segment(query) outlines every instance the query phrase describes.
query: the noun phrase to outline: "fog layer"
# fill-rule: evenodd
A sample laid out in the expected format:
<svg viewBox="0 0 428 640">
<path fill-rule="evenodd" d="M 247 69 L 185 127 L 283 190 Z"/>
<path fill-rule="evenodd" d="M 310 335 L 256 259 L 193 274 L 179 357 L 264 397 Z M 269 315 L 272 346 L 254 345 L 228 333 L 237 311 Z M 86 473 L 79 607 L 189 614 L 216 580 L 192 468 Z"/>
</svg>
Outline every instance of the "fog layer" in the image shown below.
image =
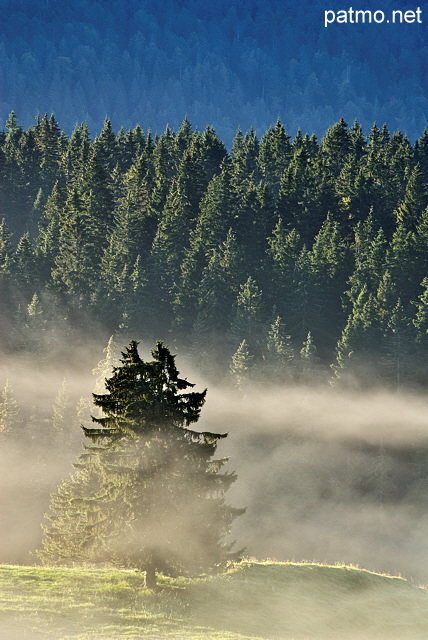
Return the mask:
<svg viewBox="0 0 428 640">
<path fill-rule="evenodd" d="M 227 494 L 228 503 L 248 510 L 234 522 L 233 535 L 239 546 L 246 546 L 246 555 L 254 557 L 356 564 L 365 568 L 399 574 L 423 583 L 428 582 L 428 481 L 426 472 L 428 457 L 428 399 L 412 394 L 393 394 L 380 390 L 360 395 L 329 388 L 267 387 L 246 388 L 245 393 L 226 387 L 213 387 L 184 370 L 178 357 L 177 364 L 190 381 L 196 381 L 198 391 L 208 385 L 207 401 L 197 427 L 203 430 L 226 432 L 230 435 L 219 444 L 218 457 L 230 456 L 229 469 L 237 471 L 238 479 Z M 57 391 L 65 375 L 69 391 L 69 404 L 75 406 L 81 396 L 89 397 L 95 382 L 90 372 L 96 360 L 82 362 L 82 372 L 75 369 L 38 372 L 21 363 L 0 367 L 3 379 L 7 370 L 23 414 L 23 426 L 18 438 L 2 434 L 1 459 L 1 562 L 36 562 L 31 554 L 40 543 L 40 524 L 49 507 L 49 494 L 55 490 L 60 480 L 73 472 L 72 463 L 81 449 L 82 438 L 78 421 L 73 420 L 73 432 L 67 443 L 52 433 L 48 417 Z M 33 406 L 39 406 L 39 421 L 30 421 Z"/>
<path fill-rule="evenodd" d="M 240 543 L 247 545 L 247 553 L 255 557 L 356 564 L 365 568 L 397 574 L 425 583 L 428 579 L 428 481 L 427 477 L 428 448 L 428 399 L 409 394 L 396 395 L 380 390 L 362 395 L 323 388 L 283 388 L 248 389 L 240 399 L 230 390 L 210 389 L 205 410 L 205 419 L 210 427 L 221 423 L 230 435 L 222 444 L 221 452 L 231 457 L 230 466 L 238 472 L 238 480 L 227 495 L 233 503 L 247 506 L 247 513 L 236 521 L 233 533 Z"/>
</svg>

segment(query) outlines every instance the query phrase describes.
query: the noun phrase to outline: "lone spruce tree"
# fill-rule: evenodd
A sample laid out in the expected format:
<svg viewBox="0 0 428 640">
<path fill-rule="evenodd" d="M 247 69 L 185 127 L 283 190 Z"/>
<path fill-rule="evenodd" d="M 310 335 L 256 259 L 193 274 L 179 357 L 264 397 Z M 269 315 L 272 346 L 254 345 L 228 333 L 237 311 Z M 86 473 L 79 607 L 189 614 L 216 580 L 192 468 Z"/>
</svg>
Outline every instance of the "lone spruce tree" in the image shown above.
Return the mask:
<svg viewBox="0 0 428 640">
<path fill-rule="evenodd" d="M 229 533 L 232 521 L 244 511 L 226 505 L 224 495 L 237 476 L 233 473 L 219 473 L 228 458 L 213 459 L 219 439 L 225 438 L 227 434 L 195 431 L 187 428 L 199 419 L 206 393 L 187 391 L 194 385 L 179 376 L 174 357 L 160 341 L 152 352 L 153 361 L 145 362 L 139 356 L 137 342 L 133 340 L 122 355 L 121 366 L 113 367 L 113 374 L 106 382 L 106 394 L 93 394 L 95 405 L 101 408 L 104 417 L 92 418 L 96 426 L 83 428 L 85 436 L 91 441 L 76 463 L 77 472 L 60 486 L 51 503 L 50 525 L 45 528 L 43 546 L 40 555 L 45 562 L 64 563 L 83 561 L 113 563 L 145 572 L 147 588 L 156 587 L 156 571 L 169 575 L 196 574 L 220 568 L 240 554 L 231 551 L 233 544 L 225 544 L 224 539 Z"/>
</svg>

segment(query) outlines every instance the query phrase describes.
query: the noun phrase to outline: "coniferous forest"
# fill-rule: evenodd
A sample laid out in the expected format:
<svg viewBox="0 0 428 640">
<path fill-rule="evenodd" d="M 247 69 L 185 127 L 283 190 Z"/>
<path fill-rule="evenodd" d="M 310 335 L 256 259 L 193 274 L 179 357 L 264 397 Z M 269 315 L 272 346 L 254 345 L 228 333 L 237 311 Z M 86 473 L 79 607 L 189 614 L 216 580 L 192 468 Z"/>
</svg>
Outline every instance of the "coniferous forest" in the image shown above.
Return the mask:
<svg viewBox="0 0 428 640">
<path fill-rule="evenodd" d="M 243 399 L 239 443 L 231 439 L 232 459 L 237 459 L 240 482 L 231 502 L 249 509 L 238 524 L 239 544 L 258 554 L 274 553 L 283 560 L 298 553 L 327 556 L 332 539 L 336 540 L 329 557 L 354 558 L 388 570 L 392 550 L 407 541 L 402 563 L 394 561 L 398 571 L 413 566 L 416 573 L 425 547 L 420 538 L 426 518 L 426 443 L 424 420 L 418 410 L 428 377 L 428 132 L 423 130 L 413 145 L 403 133 L 374 125 L 367 131 L 342 119 L 330 126 L 320 138 L 299 130 L 292 138 L 279 119 L 259 137 L 252 129 L 236 132 L 230 149 L 210 125 L 200 132 L 186 117 L 178 129 L 156 134 L 139 126 L 115 131 L 109 118 L 95 136 L 84 122 L 67 135 L 53 115 L 38 116 L 34 125 L 25 129 L 12 111 L 0 136 L 0 279 L 2 308 L 0 343 L 3 362 L 19 364 L 19 377 L 5 381 L 0 400 L 1 455 L 10 487 L 4 494 L 3 557 L 7 562 L 35 562 L 27 553 L 41 547 L 40 521 L 58 484 L 63 487 L 53 502 L 67 498 L 67 475 L 81 445 L 81 424 L 87 425 L 94 410 L 86 397 L 77 401 L 75 390 L 60 380 L 71 361 L 83 377 L 91 357 L 83 356 L 91 344 L 106 345 L 106 356 L 97 366 L 95 394 L 101 394 L 122 346 L 137 338 L 145 348 L 162 339 L 211 388 L 224 390 L 211 431 L 228 432 L 229 417 L 221 414 L 221 404 Z M 362 399 L 372 413 L 361 421 L 367 432 L 349 427 Z M 290 389 L 303 390 L 298 406 L 283 415 Z M 305 421 L 305 395 L 321 390 L 313 399 L 319 410 Z M 47 400 L 45 372 L 54 373 L 57 396 Z M 337 402 L 339 395 L 358 391 L 346 410 Z M 370 399 L 373 389 L 389 394 L 381 407 Z M 339 393 L 327 411 L 321 407 L 328 389 Z M 308 522 L 308 504 L 314 530 L 302 535 L 299 527 Z M 29 524 L 23 533 L 16 518 L 17 508 Z M 252 426 L 258 415 L 265 434 Z M 284 521 L 288 535 L 276 536 Z M 331 444 L 322 439 L 337 432 Z M 283 422 L 276 428 L 274 414 Z"/>
<path fill-rule="evenodd" d="M 419 389 L 427 386 L 428 272 L 428 134 L 425 130 L 413 146 L 405 135 L 374 126 L 365 133 L 357 122 L 349 126 L 343 119 L 329 127 L 321 139 L 300 132 L 292 139 L 279 120 L 258 139 L 253 130 L 236 133 L 230 152 L 211 126 L 200 133 L 186 118 L 177 132 L 167 128 L 161 136 L 139 128 L 115 132 L 107 118 L 100 133 L 93 138 L 84 122 L 68 137 L 51 114 L 38 117 L 35 125 L 24 130 L 12 111 L 0 139 L 0 267 L 3 307 L 0 341 L 3 353 L 29 352 L 53 359 L 63 357 L 70 341 L 76 344 L 93 331 L 116 336 L 121 345 L 135 335 L 151 344 L 162 338 L 190 357 L 209 381 L 233 380 L 240 387 L 248 380 L 262 383 L 313 382 L 360 386 L 385 386 L 394 389 Z"/>
<path fill-rule="evenodd" d="M 296 4 L 290 0 L 121 0 L 0 0 L 0 563 L 119 566 L 145 573 L 145 587 L 157 589 L 159 576 L 192 576 L 219 571 L 243 557 L 359 564 L 364 568 L 397 573 L 427 584 L 428 476 L 428 91 L 427 3 L 417 7 L 419 20 L 390 21 L 397 2 L 384 0 L 377 9 L 385 21 L 325 21 L 325 13 L 351 14 L 336 0 Z M 376 8 L 361 0 L 358 13 L 372 16 Z M 415 7 L 396 11 L 414 15 Z"/>
</svg>

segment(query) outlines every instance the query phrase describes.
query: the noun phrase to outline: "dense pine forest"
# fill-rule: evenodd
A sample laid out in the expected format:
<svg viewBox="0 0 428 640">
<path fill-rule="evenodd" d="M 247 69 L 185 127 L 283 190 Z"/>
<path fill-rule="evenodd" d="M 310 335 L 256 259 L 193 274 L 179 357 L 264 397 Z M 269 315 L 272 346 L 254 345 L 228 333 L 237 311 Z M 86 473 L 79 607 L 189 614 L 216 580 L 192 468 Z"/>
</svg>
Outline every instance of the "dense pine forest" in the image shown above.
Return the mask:
<svg viewBox="0 0 428 640">
<path fill-rule="evenodd" d="M 208 380 L 222 381 L 231 376 L 236 386 L 245 386 L 246 380 L 275 383 L 287 381 L 386 386 L 395 389 L 427 386 L 428 226 L 428 134 L 425 130 L 413 146 L 404 134 L 373 126 L 366 136 L 357 122 L 350 126 L 342 119 L 327 130 L 322 140 L 299 132 L 292 140 L 279 120 L 258 139 L 253 130 L 236 133 L 230 153 L 210 125 L 202 132 L 193 129 L 187 118 L 176 132 L 168 128 L 159 136 L 138 127 L 114 132 L 108 119 L 93 141 L 86 124 L 77 125 L 70 137 L 64 134 L 53 115 L 38 117 L 35 125 L 24 130 L 12 111 L 0 139 L 0 268 L 2 295 L 1 349 L 5 353 L 31 352 L 53 360 L 63 357 L 70 341 L 81 345 L 85 335 L 113 335 L 121 347 L 132 336 L 152 343 L 161 338 L 191 357 Z"/>
<path fill-rule="evenodd" d="M 54 112 L 69 135 L 76 122 L 87 121 L 93 132 L 108 113 L 115 128 L 130 128 L 143 121 L 161 132 L 167 122 L 177 130 L 185 113 L 201 130 L 209 121 L 229 147 L 238 124 L 245 130 L 253 125 L 259 136 L 279 116 L 293 136 L 298 127 L 321 136 L 326 126 L 343 116 L 350 122 L 357 118 L 366 131 L 374 121 L 387 121 L 392 131 L 401 128 L 413 141 L 427 125 L 427 50 L 424 23 L 428 14 L 428 5 L 421 3 L 422 24 L 337 24 L 324 28 L 324 10 L 344 8 L 338 0 L 297 4 L 289 0 L 223 0 L 208 2 L 190 0 L 122 0 L 76 0 L 72 2 L 53 0 L 2 0 L 0 5 L 0 120 L 4 122 L 9 112 L 19 107 L 21 121 L 27 126 L 33 123 L 34 113 Z M 365 0 L 361 0 L 357 9 L 382 9 L 387 14 L 398 6 L 394 0 L 383 0 L 381 7 L 373 7 Z"/>
<path fill-rule="evenodd" d="M 210 125 L 200 132 L 186 118 L 176 131 L 168 128 L 160 135 L 138 127 L 115 130 L 108 118 L 97 136 L 83 122 L 67 136 L 53 115 L 38 116 L 35 125 L 25 129 L 12 111 L 0 136 L 0 232 L 1 340 L 0 457 L 6 485 L 0 498 L 3 562 L 35 562 L 28 552 L 40 548 L 40 524 L 51 494 L 67 476 L 81 445 L 81 423 L 87 426 L 94 411 L 89 392 L 102 393 L 120 349 L 131 339 L 140 340 L 143 351 L 162 339 L 209 389 L 208 430 L 226 432 L 231 424 L 230 451 L 240 478 L 232 502 L 249 509 L 238 521 L 238 541 L 260 556 L 338 558 L 388 570 L 391 566 L 426 577 L 418 568 L 425 553 L 426 493 L 426 431 L 422 395 L 427 383 L 428 327 L 428 133 L 424 130 L 413 145 L 404 134 L 373 125 L 366 133 L 358 123 L 335 122 L 320 139 L 300 131 L 292 138 L 279 120 L 258 137 L 253 130 L 237 131 L 230 149 Z M 401 564 L 395 549 L 404 549 Z"/>
<path fill-rule="evenodd" d="M 403 24 L 325 24 L 324 11 L 344 9 L 337 0 L 296 4 L 290 0 L 164 0 L 38 0 L 0 0 L 0 505 L 0 563 L 100 561 L 98 541 L 107 542 L 113 529 L 120 537 L 137 512 L 146 523 L 145 494 L 162 510 L 165 503 L 163 477 L 134 492 L 133 475 L 141 460 L 125 449 L 135 438 L 173 461 L 170 506 L 195 504 L 196 522 L 217 533 L 212 563 L 199 554 L 198 568 L 223 565 L 227 555 L 215 551 L 223 536 L 251 556 L 356 563 L 378 570 L 399 572 L 427 583 L 428 409 L 428 49 L 425 36 L 428 4 L 417 6 L 423 21 Z M 198 485 L 184 482 L 178 457 L 195 459 L 196 471 L 219 488 L 200 519 Z M 176 416 L 166 438 L 148 442 L 142 415 L 149 405 L 147 424 L 157 424 L 150 414 Z M 178 415 L 170 398 L 192 386 L 174 367 L 178 366 L 200 389 L 175 399 L 193 406 L 191 414 Z M 168 560 L 176 568 L 196 559 L 187 523 L 180 534 L 191 554 Z M 144 563 L 154 585 L 155 571 L 164 570 L 152 548 Z M 113 552 L 131 567 L 132 535 Z M 148 388 L 166 390 L 167 404 L 146 402 Z M 124 379 L 142 396 L 131 411 Z M 230 487 L 230 508 L 217 512 L 217 502 Z M 128 422 L 120 435 L 116 430 L 119 403 Z M 153 538 L 171 549 L 171 540 L 159 534 L 157 515 Z M 393 0 L 382 0 L 384 16 L 397 7 Z M 91 492 L 94 485 L 105 510 L 103 518 Z M 190 428 L 207 398 L 197 432 Z M 111 479 L 113 458 L 118 462 L 116 484 Z M 358 9 L 375 10 L 362 0 Z"/>
</svg>

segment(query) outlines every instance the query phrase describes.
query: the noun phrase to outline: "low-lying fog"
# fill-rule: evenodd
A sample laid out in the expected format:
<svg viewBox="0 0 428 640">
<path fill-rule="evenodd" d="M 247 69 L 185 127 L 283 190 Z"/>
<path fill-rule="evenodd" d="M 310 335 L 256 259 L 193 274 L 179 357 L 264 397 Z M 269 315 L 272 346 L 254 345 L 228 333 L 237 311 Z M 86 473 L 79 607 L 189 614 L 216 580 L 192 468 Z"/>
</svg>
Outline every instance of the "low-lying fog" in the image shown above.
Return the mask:
<svg viewBox="0 0 428 640">
<path fill-rule="evenodd" d="M 229 470 L 235 470 L 239 477 L 227 494 L 229 504 L 247 507 L 246 513 L 235 521 L 233 535 L 239 547 L 246 546 L 246 555 L 252 557 L 356 564 L 364 568 L 404 575 L 420 583 L 428 583 L 428 397 L 375 390 L 369 393 L 346 392 L 331 388 L 269 387 L 248 387 L 244 393 L 228 387 L 214 387 L 189 370 L 178 354 L 177 364 L 181 374 L 197 384 L 195 391 L 208 386 L 207 400 L 197 426 L 202 430 L 228 432 L 230 437 L 219 442 L 219 457 L 230 456 Z M 96 383 L 92 371 L 102 356 L 102 349 L 82 356 L 81 367 L 52 371 L 24 361 L 3 362 L 0 368 L 0 387 L 9 378 L 22 415 L 22 438 L 1 437 L 0 537 L 1 541 L 0 562 L 37 562 L 31 554 L 40 543 L 40 523 L 49 506 L 49 494 L 73 469 L 72 464 L 80 450 L 82 439 L 77 421 L 73 420 L 73 434 L 63 447 L 57 433 L 50 437 L 48 416 L 64 377 L 66 381 L 69 407 L 75 407 L 82 396 L 89 399 Z M 147 357 L 149 351 L 141 348 L 140 355 Z M 88 424 L 91 406 L 85 410 Z"/>
</svg>

